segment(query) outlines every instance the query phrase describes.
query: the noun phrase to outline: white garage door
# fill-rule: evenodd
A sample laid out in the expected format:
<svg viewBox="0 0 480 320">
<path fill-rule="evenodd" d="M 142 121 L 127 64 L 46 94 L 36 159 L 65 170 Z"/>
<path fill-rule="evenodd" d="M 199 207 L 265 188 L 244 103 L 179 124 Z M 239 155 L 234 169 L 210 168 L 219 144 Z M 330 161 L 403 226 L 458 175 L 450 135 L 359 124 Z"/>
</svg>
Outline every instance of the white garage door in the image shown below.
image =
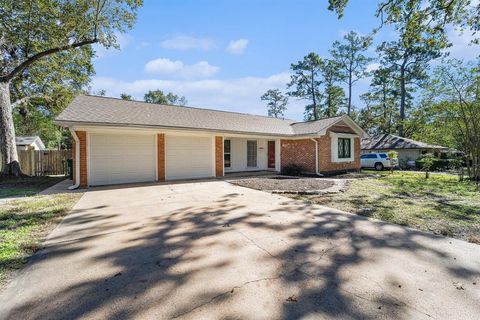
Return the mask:
<svg viewBox="0 0 480 320">
<path fill-rule="evenodd" d="M 110 134 L 105 134 L 91 133 L 89 137 L 90 149 L 90 164 L 89 185 L 102 185 L 139 182 L 148 182 L 155 181 L 156 169 L 156 148 L 154 135 Z"/>
<path fill-rule="evenodd" d="M 166 135 L 166 153 L 165 157 L 166 165 L 166 179 L 169 180 L 180 179 L 201 178 L 214 176 L 214 169 L 213 160 L 214 162 L 213 137 L 170 136 Z"/>
</svg>

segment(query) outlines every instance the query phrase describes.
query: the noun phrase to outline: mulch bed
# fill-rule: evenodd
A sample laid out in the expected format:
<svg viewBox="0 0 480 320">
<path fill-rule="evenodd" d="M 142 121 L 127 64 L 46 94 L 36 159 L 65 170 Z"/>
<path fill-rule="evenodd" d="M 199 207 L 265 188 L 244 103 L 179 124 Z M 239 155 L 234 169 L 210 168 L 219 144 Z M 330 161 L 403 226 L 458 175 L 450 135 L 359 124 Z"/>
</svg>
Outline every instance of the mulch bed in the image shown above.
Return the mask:
<svg viewBox="0 0 480 320">
<path fill-rule="evenodd" d="M 317 191 L 326 189 L 332 187 L 335 183 L 332 181 L 325 180 L 320 178 L 292 178 L 275 176 L 273 177 L 261 177 L 240 179 L 229 182 L 237 185 L 259 190 L 272 191 L 292 192 L 293 193 L 302 192 Z"/>
</svg>

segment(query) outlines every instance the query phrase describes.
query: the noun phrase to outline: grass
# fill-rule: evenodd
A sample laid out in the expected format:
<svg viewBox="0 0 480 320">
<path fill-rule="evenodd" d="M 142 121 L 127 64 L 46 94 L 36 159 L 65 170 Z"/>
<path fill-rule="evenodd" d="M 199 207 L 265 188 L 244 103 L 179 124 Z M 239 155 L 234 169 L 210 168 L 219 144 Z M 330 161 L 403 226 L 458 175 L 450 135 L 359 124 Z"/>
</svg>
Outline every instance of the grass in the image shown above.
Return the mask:
<svg viewBox="0 0 480 320">
<path fill-rule="evenodd" d="M 0 204 L 0 284 L 4 284 L 12 272 L 22 267 L 33 253 L 38 250 L 45 237 L 68 212 L 81 196 L 78 192 L 70 194 L 60 194 L 44 196 L 35 196 L 20 200 L 13 200 L 6 203 Z"/>
<path fill-rule="evenodd" d="M 405 172 L 381 172 L 379 178 L 354 180 L 345 192 L 341 193 L 325 195 L 303 196 L 295 197 L 303 200 L 382 220 L 473 242 L 480 244 L 480 192 L 476 191 L 474 183 L 460 182 L 456 176 L 444 174 L 431 174 L 429 179 L 425 179 L 425 173 Z"/>
<path fill-rule="evenodd" d="M 31 196 L 65 179 L 65 177 L 36 177 L 14 178 L 0 178 L 0 198 L 16 197 L 25 196 Z"/>
</svg>

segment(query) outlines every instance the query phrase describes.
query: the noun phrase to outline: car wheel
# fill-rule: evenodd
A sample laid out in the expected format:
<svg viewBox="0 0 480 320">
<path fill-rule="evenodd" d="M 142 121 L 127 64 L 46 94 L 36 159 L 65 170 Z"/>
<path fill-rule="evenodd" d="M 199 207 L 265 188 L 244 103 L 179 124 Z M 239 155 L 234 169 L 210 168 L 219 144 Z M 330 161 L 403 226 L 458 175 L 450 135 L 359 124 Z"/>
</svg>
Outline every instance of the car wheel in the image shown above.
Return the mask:
<svg viewBox="0 0 480 320">
<path fill-rule="evenodd" d="M 378 171 L 382 171 L 384 169 L 384 165 L 383 164 L 379 162 L 380 163 L 376 163 L 375 165 L 375 169 Z"/>
</svg>

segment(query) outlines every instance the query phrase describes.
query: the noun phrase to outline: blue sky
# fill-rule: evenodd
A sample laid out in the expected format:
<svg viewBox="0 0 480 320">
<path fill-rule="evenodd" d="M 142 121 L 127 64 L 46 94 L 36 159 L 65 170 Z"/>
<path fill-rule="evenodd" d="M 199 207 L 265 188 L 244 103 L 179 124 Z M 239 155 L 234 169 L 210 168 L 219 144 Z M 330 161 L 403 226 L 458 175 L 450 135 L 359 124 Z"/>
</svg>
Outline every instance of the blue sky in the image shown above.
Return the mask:
<svg viewBox="0 0 480 320">
<path fill-rule="evenodd" d="M 351 0 L 343 18 L 338 20 L 333 12 L 327 11 L 327 0 L 231 0 L 227 1 L 213 0 L 146 0 L 143 7 L 138 11 L 138 19 L 134 29 L 118 36 L 121 50 L 97 48 L 97 56 L 94 62 L 96 74 L 92 82 L 92 93 L 104 88 L 109 96 L 119 97 L 120 93 L 127 93 L 140 100 L 145 92 L 152 89 L 160 89 L 184 95 L 192 106 L 258 114 L 266 114 L 265 104 L 259 98 L 268 88 L 278 88 L 285 91 L 285 85 L 289 80 L 290 64 L 299 60 L 309 52 L 314 51 L 323 57 L 328 57 L 328 51 L 333 41 L 342 39 L 343 34 L 351 30 L 367 35 L 379 22 L 374 16 L 377 1 Z M 469 36 L 450 31 L 454 45 L 451 49 L 453 56 L 468 59 L 474 58 L 476 48 L 468 46 Z M 299 120 L 303 118 L 304 101 L 291 99 L 285 117 Z M 354 101 L 358 108 L 363 107 L 358 95 L 368 90 L 369 78 L 358 83 L 354 89 Z M 391 29 L 384 29 L 376 36 L 375 43 L 394 38 L 394 34 Z M 374 55 L 374 45 L 368 54 Z"/>
</svg>

